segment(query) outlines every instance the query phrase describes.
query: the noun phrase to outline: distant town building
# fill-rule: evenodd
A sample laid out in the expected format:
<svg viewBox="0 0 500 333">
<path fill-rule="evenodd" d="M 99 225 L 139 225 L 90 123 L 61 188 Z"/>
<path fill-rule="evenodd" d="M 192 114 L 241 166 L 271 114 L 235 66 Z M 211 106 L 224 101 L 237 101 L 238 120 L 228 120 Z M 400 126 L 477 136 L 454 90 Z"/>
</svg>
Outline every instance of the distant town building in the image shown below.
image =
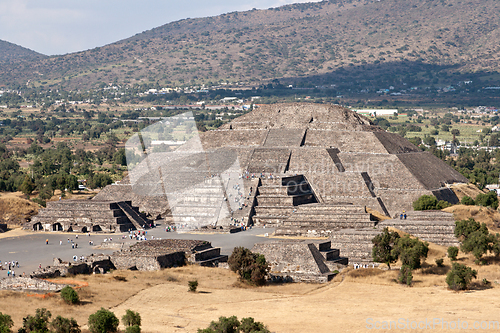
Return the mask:
<svg viewBox="0 0 500 333">
<path fill-rule="evenodd" d="M 389 115 L 392 116 L 398 113 L 398 110 L 396 109 L 365 109 L 361 110 L 352 110 L 359 114 L 365 115 L 376 116 L 385 116 Z"/>
</svg>

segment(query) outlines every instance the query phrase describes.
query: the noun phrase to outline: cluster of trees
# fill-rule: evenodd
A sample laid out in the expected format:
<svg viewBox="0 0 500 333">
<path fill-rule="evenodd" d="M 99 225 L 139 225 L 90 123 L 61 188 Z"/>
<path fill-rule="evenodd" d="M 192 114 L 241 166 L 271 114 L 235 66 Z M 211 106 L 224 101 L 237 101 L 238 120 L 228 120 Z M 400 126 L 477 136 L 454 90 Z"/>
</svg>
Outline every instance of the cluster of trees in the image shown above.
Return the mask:
<svg viewBox="0 0 500 333">
<path fill-rule="evenodd" d="M 373 245 L 372 256 L 374 261 L 387 264 L 390 269 L 390 264 L 396 262 L 399 258 L 402 263 L 398 277 L 398 282 L 407 285 L 411 285 L 413 278 L 412 270 L 421 268 L 422 260 L 426 258 L 429 250 L 427 242 L 422 242 L 416 238 L 411 238 L 407 235 L 401 238 L 397 232 L 390 231 L 385 227 L 382 233 L 374 237 L 372 241 Z M 500 251 L 499 241 L 500 237 L 489 235 L 485 225 L 480 225 L 471 219 L 456 222 L 455 236 L 463 238 L 461 248 L 466 253 L 472 252 L 478 259 L 488 250 L 493 251 L 497 256 Z M 469 288 L 471 283 L 472 279 L 477 277 L 477 272 L 469 267 L 455 262 L 459 249 L 453 246 L 448 248 L 448 255 L 452 261 L 452 269 L 447 273 L 446 282 L 451 289 L 456 290 L 464 290 Z M 436 259 L 436 265 L 443 267 L 443 259 Z"/>
<path fill-rule="evenodd" d="M 496 191 L 490 191 L 487 193 L 481 193 L 477 195 L 475 199 L 472 199 L 472 198 L 468 196 L 464 196 L 461 201 L 461 204 L 468 205 L 477 205 L 486 207 L 490 207 L 496 210 L 497 209 L 499 204 L 498 197 Z"/>
<path fill-rule="evenodd" d="M 50 321 L 52 316 L 51 312 L 44 308 L 37 308 L 34 316 L 30 315 L 23 318 L 23 326 L 19 328 L 18 333 L 81 333 L 80 327 L 74 318 L 66 318 L 59 316 Z M 119 320 L 114 313 L 108 310 L 102 308 L 95 313 L 90 315 L 88 319 L 88 328 L 91 333 L 110 333 L 118 331 Z M 122 323 L 126 328 L 125 333 L 140 333 L 141 318 L 139 313 L 130 310 L 126 310 L 126 314 L 122 318 Z M 12 328 L 14 324 L 10 316 L 0 312 L 0 332 L 5 333 L 12 333 Z"/>
<path fill-rule="evenodd" d="M 35 191 L 39 193 L 39 200 L 44 201 L 53 196 L 55 190 L 78 190 L 78 179 L 86 179 L 88 188 L 100 188 L 112 183 L 112 174 L 121 175 L 121 169 L 127 162 L 124 149 L 117 149 L 115 144 L 109 144 L 95 152 L 85 151 L 79 148 L 74 152 L 64 143 L 59 143 L 55 149 L 50 148 L 44 149 L 34 142 L 25 150 L 17 150 L 15 154 L 7 149 L 4 144 L 0 144 L 0 191 L 21 191 L 27 195 Z M 34 162 L 28 170 L 21 170 L 18 160 L 20 157 Z M 97 172 L 96 167 L 105 163 L 113 164 L 104 172 Z"/>
<path fill-rule="evenodd" d="M 246 281 L 251 284 L 258 285 L 264 285 L 269 271 L 269 266 L 263 254 L 252 253 L 249 249 L 242 247 L 235 247 L 228 261 L 229 268 L 234 272 L 238 273 L 241 280 Z"/>
<path fill-rule="evenodd" d="M 472 253 L 476 259 L 476 263 L 481 263 L 483 255 L 489 252 L 493 253 L 496 257 L 500 255 L 500 234 L 496 234 L 494 235 L 490 233 L 485 223 L 480 223 L 471 218 L 470 219 L 457 221 L 454 233 L 457 238 L 461 239 L 460 249 L 465 253 Z"/>
<path fill-rule="evenodd" d="M 414 203 L 413 201 L 413 206 L 414 210 L 418 211 L 425 210 L 440 210 L 445 208 L 451 206 L 451 204 L 443 200 L 438 201 L 436 197 L 432 195 L 422 195 L 422 196 L 418 198 Z"/>
<path fill-rule="evenodd" d="M 426 258 L 429 250 L 427 242 L 422 242 L 416 238 L 411 238 L 407 235 L 401 238 L 397 232 L 391 231 L 387 228 L 384 228 L 382 233 L 376 236 L 372 240 L 373 245 L 372 252 L 373 261 L 387 264 L 390 270 L 390 264 L 396 262 L 399 258 L 403 264 L 399 274 L 398 279 L 399 282 L 404 284 L 411 285 L 413 277 L 412 274 L 412 270 L 420 268 L 422 260 Z"/>
<path fill-rule="evenodd" d="M 463 175 L 468 178 L 471 183 L 476 184 L 481 188 L 483 188 L 488 184 L 494 184 L 498 182 L 498 178 L 500 174 L 500 149 L 496 149 L 490 152 L 485 150 L 474 149 L 461 147 L 458 152 L 458 157 L 451 159 L 445 157 L 447 156 L 442 157 L 447 163 L 458 171 Z"/>
<path fill-rule="evenodd" d="M 221 316 L 218 321 L 212 321 L 207 329 L 198 329 L 197 333 L 270 333 L 270 332 L 263 323 L 255 321 L 253 317 L 243 318 L 240 322 L 236 316 L 226 317 Z"/>
</svg>

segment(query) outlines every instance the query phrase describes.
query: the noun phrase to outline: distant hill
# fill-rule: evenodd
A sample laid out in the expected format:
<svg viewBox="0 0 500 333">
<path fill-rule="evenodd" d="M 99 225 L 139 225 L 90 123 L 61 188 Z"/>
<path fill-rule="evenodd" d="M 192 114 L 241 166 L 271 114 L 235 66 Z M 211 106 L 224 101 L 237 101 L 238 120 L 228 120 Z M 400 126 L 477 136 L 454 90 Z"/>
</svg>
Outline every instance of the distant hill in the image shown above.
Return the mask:
<svg viewBox="0 0 500 333">
<path fill-rule="evenodd" d="M 396 81 L 410 85 L 418 83 L 435 84 L 458 73 L 466 79 L 467 73 L 498 71 L 500 54 L 500 20 L 498 0 L 333 0 L 316 3 L 295 4 L 271 9 L 229 13 L 215 17 L 188 19 L 170 23 L 109 45 L 82 52 L 28 61 L 14 66 L 0 68 L 0 81 L 25 83 L 29 80 L 35 85 L 89 88 L 110 83 L 127 84 L 141 83 L 168 84 L 232 81 L 257 84 L 283 78 L 293 83 L 302 80 L 318 83 L 336 83 L 352 80 L 373 80 L 390 83 Z M 484 82 L 499 80 L 498 75 L 485 74 Z M 354 76 L 345 75 L 354 71 Z"/>
<path fill-rule="evenodd" d="M 23 60 L 29 60 L 42 59 L 47 57 L 44 55 L 23 47 L 6 41 L 0 40 L 0 62 L 16 61 Z"/>
</svg>

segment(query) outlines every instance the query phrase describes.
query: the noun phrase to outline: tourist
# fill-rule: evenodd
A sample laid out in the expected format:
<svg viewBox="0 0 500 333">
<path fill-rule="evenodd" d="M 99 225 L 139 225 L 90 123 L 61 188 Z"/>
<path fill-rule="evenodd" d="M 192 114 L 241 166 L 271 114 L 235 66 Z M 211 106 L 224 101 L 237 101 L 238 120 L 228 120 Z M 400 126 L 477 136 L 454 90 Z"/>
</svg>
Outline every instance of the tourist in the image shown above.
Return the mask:
<svg viewBox="0 0 500 333">
<path fill-rule="evenodd" d="M 62 245 L 62 240 L 60 240 L 60 245 Z"/>
<path fill-rule="evenodd" d="M 50 240 L 46 239 L 46 245 L 48 245 L 49 241 Z"/>
</svg>

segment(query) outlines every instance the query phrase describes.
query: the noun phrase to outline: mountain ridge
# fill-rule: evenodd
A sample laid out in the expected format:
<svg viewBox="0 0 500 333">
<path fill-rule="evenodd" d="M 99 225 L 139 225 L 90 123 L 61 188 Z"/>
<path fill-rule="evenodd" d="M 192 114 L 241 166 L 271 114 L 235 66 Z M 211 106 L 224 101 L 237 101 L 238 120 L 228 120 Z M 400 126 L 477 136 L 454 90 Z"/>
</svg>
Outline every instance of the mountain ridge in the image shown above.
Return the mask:
<svg viewBox="0 0 500 333">
<path fill-rule="evenodd" d="M 453 68 L 455 72 L 497 71 L 500 57 L 500 23 L 499 6 L 495 0 L 473 0 L 463 1 L 441 0 L 385 0 L 381 1 L 361 0 L 345 1 L 337 0 L 311 3 L 295 4 L 263 10 L 227 13 L 218 16 L 183 20 L 172 22 L 105 46 L 81 52 L 29 61 L 0 69 L 0 80 L 9 83 L 25 84 L 29 80 L 33 86 L 78 88 L 87 89 L 101 85 L 145 83 L 163 85 L 207 84 L 227 81 L 250 85 L 256 85 L 276 79 L 303 80 L 309 77 L 322 77 L 325 82 L 331 81 L 337 70 L 349 67 L 377 66 L 388 62 L 403 65 L 408 62 Z M 425 76 L 426 72 L 419 72 L 416 76 Z"/>
<path fill-rule="evenodd" d="M 43 58 L 48 57 L 45 55 L 32 50 L 10 42 L 0 39 L 0 62 L 6 62 L 24 60 L 30 60 Z"/>
</svg>

